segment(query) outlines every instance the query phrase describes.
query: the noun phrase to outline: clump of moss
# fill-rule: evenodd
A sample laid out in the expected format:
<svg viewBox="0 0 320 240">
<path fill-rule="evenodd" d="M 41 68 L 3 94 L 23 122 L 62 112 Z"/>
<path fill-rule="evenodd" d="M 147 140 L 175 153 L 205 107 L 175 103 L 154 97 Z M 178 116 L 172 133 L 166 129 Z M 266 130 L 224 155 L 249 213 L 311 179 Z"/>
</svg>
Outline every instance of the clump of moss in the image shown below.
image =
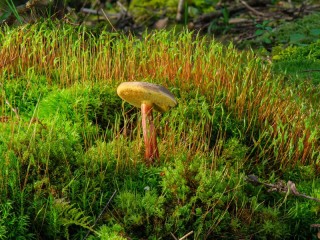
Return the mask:
<svg viewBox="0 0 320 240">
<path fill-rule="evenodd" d="M 130 11 L 135 19 L 136 22 L 143 22 L 145 23 L 149 21 L 154 18 L 158 18 L 165 14 L 168 16 L 174 16 L 178 4 L 178 0 L 170 0 L 166 1 L 158 0 L 153 0 L 149 1 L 143 0 L 132 0 L 130 4 Z"/>
<path fill-rule="evenodd" d="M 296 184 L 298 191 L 319 198 L 319 179 L 315 177 L 319 170 L 319 141 L 318 121 L 314 115 L 319 114 L 318 100 L 312 107 L 308 101 L 295 102 L 294 86 L 283 87 L 279 77 L 271 76 L 269 66 L 249 52 L 239 53 L 231 44 L 227 49 L 215 42 L 185 33 L 177 34 L 163 31 L 146 35 L 139 39 L 106 33 L 94 37 L 84 29 L 76 30 L 70 25 L 47 28 L 44 24 L 24 31 L 18 30 L 4 33 L 6 45 L 1 47 L 0 58 L 8 63 L 0 77 L 3 88 L 1 103 L 0 170 L 0 239 L 8 237 L 14 239 L 31 234 L 43 239 L 83 239 L 90 229 L 88 239 L 120 239 L 126 237 L 137 239 L 170 239 L 173 233 L 178 238 L 192 231 L 195 239 L 241 239 L 249 236 L 259 239 L 279 239 L 302 238 L 311 239 L 310 226 L 319 220 L 319 203 L 276 192 L 268 192 L 265 187 L 253 185 L 246 181 L 246 175 L 255 174 L 264 183 L 293 180 Z M 123 81 L 152 81 L 169 87 L 178 99 L 178 106 L 161 117 L 154 115 L 159 132 L 159 150 L 164 153 L 158 163 L 149 167 L 143 165 L 141 128 L 134 110 L 128 109 L 116 95 L 114 86 Z M 16 117 L 11 106 L 20 109 L 20 118 Z M 14 61 L 10 62 L 13 56 L 20 56 Z M 26 91 L 19 84 L 30 87 Z M 26 79 L 23 83 L 19 82 L 20 77 Z"/>
<path fill-rule="evenodd" d="M 320 20 L 320 16 L 319 12 L 314 14 L 308 15 L 304 17 L 293 22 L 286 22 L 275 27 L 272 27 L 271 32 L 270 30 L 266 31 L 260 36 L 254 40 L 254 43 L 264 42 L 264 39 L 268 39 L 272 45 L 287 44 L 298 46 L 314 43 L 319 39 L 320 35 L 320 29 L 319 24 Z"/>
<path fill-rule="evenodd" d="M 304 60 L 320 61 L 320 40 L 305 46 L 290 46 L 286 48 L 281 48 L 283 47 L 279 46 L 273 48 L 273 60 L 301 60 L 306 61 Z"/>
<path fill-rule="evenodd" d="M 287 74 L 291 80 L 302 82 L 306 81 L 306 80 L 314 85 L 320 85 L 320 68 L 319 70 L 320 62 L 320 40 L 305 46 L 291 46 L 284 48 L 281 46 L 274 47 L 272 52 L 273 64 L 273 68 L 275 72 Z"/>
</svg>

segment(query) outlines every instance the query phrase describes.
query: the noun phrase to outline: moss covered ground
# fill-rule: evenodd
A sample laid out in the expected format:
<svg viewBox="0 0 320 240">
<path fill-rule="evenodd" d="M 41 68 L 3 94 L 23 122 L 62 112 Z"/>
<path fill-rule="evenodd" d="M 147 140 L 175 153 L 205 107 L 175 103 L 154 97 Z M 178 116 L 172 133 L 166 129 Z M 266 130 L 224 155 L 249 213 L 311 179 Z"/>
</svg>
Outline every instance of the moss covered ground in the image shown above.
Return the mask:
<svg viewBox="0 0 320 240">
<path fill-rule="evenodd" d="M 289 85 L 286 76 L 274 70 L 272 65 L 249 51 L 239 51 L 233 45 L 224 46 L 210 38 L 197 36 L 190 32 L 159 31 L 146 33 L 140 38 L 102 31 L 98 34 L 85 28 L 48 21 L 14 28 L 4 27 L 0 33 L 0 81 L 1 85 L 0 148 L 0 239 L 167 239 L 180 238 L 189 233 L 189 239 L 316 239 L 317 229 L 310 226 L 320 223 L 320 202 L 296 195 L 286 187 L 289 181 L 295 183 L 297 191 L 313 198 L 320 199 L 320 152 L 318 84 L 313 82 L 306 86 L 305 81 Z M 155 124 L 157 128 L 160 157 L 152 166 L 145 165 L 140 111 L 121 100 L 116 93 L 117 86 L 124 81 L 145 81 L 163 85 L 176 96 L 178 106 L 163 114 L 155 113 Z M 260 181 L 277 187 L 271 188 L 248 181 L 248 176 L 256 176 Z M 281 59 L 285 59 L 286 52 L 280 52 Z"/>
</svg>

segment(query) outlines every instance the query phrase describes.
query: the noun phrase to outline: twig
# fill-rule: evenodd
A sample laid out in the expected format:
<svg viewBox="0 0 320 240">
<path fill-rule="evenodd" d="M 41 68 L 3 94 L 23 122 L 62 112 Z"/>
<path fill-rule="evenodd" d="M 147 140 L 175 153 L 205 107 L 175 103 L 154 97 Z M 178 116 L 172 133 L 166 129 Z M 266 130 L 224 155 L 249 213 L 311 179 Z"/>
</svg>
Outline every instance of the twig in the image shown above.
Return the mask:
<svg viewBox="0 0 320 240">
<path fill-rule="evenodd" d="M 297 189 L 296 188 L 295 183 L 289 180 L 286 185 L 283 181 L 279 181 L 278 183 L 274 184 L 266 183 L 259 181 L 258 177 L 254 175 L 248 175 L 246 180 L 254 185 L 263 185 L 269 188 L 268 192 L 269 191 L 277 191 L 277 192 L 290 194 L 290 193 L 295 196 L 301 197 L 315 201 L 320 202 L 320 199 L 309 196 L 305 194 L 299 193 Z"/>
<path fill-rule="evenodd" d="M 320 69 L 311 69 L 309 70 L 302 70 L 302 72 L 320 72 Z"/>
<path fill-rule="evenodd" d="M 224 15 L 223 14 L 222 11 L 216 11 L 212 12 L 201 15 L 197 18 L 194 21 L 195 24 L 200 23 L 207 22 L 211 22 L 212 20 L 220 17 Z M 240 6 L 236 5 L 238 6 L 233 6 L 227 9 L 229 13 L 230 17 L 231 16 L 245 9 L 242 5 Z"/>
<path fill-rule="evenodd" d="M 123 12 L 127 13 L 128 11 L 126 7 L 119 1 L 116 2 L 119 7 Z"/>
<path fill-rule="evenodd" d="M 188 233 L 178 240 L 184 240 L 185 239 L 192 234 L 193 234 L 193 231 L 192 231 Z"/>
<path fill-rule="evenodd" d="M 302 15 L 302 14 L 304 11 L 306 7 L 306 1 L 303 1 L 301 4 L 301 5 L 298 12 L 298 16 Z"/>
<path fill-rule="evenodd" d="M 87 8 L 81 8 L 80 11 L 84 13 L 92 14 L 99 15 L 103 15 L 103 13 L 101 11 Z"/>
<path fill-rule="evenodd" d="M 320 239 L 320 224 L 311 224 L 310 227 L 312 228 L 316 228 L 318 232 L 317 235 L 318 239 Z"/>
<path fill-rule="evenodd" d="M 110 25 L 112 29 L 116 32 L 117 32 L 117 31 L 111 22 L 106 14 L 102 8 L 100 10 L 102 11 L 103 15 L 106 19 Z"/>
<path fill-rule="evenodd" d="M 52 1 L 53 0 L 30 0 L 26 3 L 26 7 L 29 8 L 37 7 L 41 6 L 45 6 L 49 5 Z"/>
<path fill-rule="evenodd" d="M 266 15 L 256 10 L 252 7 L 246 2 L 244 0 L 240 0 L 240 1 L 245 7 L 256 15 L 260 16 L 264 16 Z"/>
<path fill-rule="evenodd" d="M 23 4 L 16 7 L 18 15 L 19 14 L 23 14 L 32 9 L 32 8 L 36 8 L 45 6 L 49 5 L 51 1 L 49 0 L 30 0 Z"/>
<path fill-rule="evenodd" d="M 178 22 L 181 21 L 182 17 L 183 10 L 184 4 L 185 1 L 183 0 L 179 0 L 177 11 L 176 19 Z"/>
<path fill-rule="evenodd" d="M 42 8 L 50 5 L 55 0 L 29 0 L 24 4 L 18 5 L 16 8 L 16 12 L 19 16 L 27 13 L 34 9 Z M 13 13 L 11 12 L 7 19 L 3 21 L 10 25 L 11 24 L 15 21 L 15 17 Z"/>
<path fill-rule="evenodd" d="M 5 99 L 6 104 L 10 107 L 8 108 L 12 108 L 11 109 L 15 114 L 18 120 L 19 118 L 20 120 L 20 117 L 16 108 L 13 107 L 7 99 Z"/>
<path fill-rule="evenodd" d="M 299 193 L 296 188 L 295 183 L 291 182 L 293 181 L 288 181 L 288 183 L 287 184 L 290 191 L 293 195 L 302 197 L 308 199 L 313 200 L 319 202 L 320 202 L 320 199 L 315 198 L 307 195 L 305 194 Z"/>
<path fill-rule="evenodd" d="M 178 240 L 174 235 L 172 232 L 170 232 L 171 236 L 175 239 L 173 240 Z"/>
<path fill-rule="evenodd" d="M 98 10 L 86 8 L 81 8 L 80 11 L 84 13 L 98 15 L 103 16 L 107 16 L 109 18 L 113 19 L 117 19 L 119 18 L 119 14 L 106 14 L 105 12 L 105 14 L 100 10 L 102 9 Z"/>
<path fill-rule="evenodd" d="M 117 191 L 116 189 L 113 193 L 105 206 L 98 216 L 93 225 L 92 228 L 95 226 L 97 222 L 105 211 L 111 202 Z M 90 232 L 90 230 L 89 230 L 86 235 L 83 239 L 84 240 L 87 238 Z"/>
</svg>

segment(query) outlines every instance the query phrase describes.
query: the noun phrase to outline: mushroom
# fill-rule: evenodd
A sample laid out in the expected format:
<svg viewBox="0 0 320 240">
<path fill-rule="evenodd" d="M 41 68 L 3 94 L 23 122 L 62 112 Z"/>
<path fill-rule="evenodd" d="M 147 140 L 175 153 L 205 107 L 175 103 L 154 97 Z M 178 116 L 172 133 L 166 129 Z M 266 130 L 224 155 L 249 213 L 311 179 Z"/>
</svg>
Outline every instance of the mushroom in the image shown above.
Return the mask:
<svg viewBox="0 0 320 240">
<path fill-rule="evenodd" d="M 143 133 L 145 145 L 145 156 L 146 160 L 152 163 L 154 159 L 159 159 L 159 154 L 157 144 L 156 134 L 156 130 L 153 121 L 153 116 L 152 111 L 153 109 L 160 112 L 164 112 L 175 106 L 177 103 L 172 93 L 162 86 L 145 82 L 123 82 L 118 86 L 117 90 L 117 94 L 124 100 L 136 107 L 141 107 L 142 119 L 142 123 Z"/>
</svg>

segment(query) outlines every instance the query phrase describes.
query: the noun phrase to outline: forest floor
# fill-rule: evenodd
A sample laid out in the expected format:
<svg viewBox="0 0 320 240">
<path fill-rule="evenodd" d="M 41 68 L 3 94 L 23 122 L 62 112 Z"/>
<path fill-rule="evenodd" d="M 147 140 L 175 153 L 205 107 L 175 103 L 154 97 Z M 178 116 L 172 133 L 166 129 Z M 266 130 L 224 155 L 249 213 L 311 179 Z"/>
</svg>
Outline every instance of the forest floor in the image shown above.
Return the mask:
<svg viewBox="0 0 320 240">
<path fill-rule="evenodd" d="M 22 4 L 14 9 L 0 5 L 0 23 L 11 25 L 38 21 L 40 18 L 46 16 L 51 12 L 51 17 L 76 25 L 84 25 L 96 28 L 106 27 L 111 31 L 118 32 L 133 33 L 140 36 L 146 29 L 170 29 L 174 28 L 179 29 L 185 28 L 206 35 L 211 35 L 220 41 L 225 43 L 231 41 L 240 48 L 252 47 L 254 48 L 262 46 L 268 50 L 280 43 L 264 35 L 275 31 L 284 24 L 292 23 L 308 15 L 316 13 L 320 11 L 320 4 L 315 1 L 279 1 L 257 0 L 221 1 L 216 4 L 196 4 L 197 2 L 190 4 L 181 0 L 179 2 L 180 6 L 173 6 L 166 3 L 159 4 L 156 0 L 149 3 L 134 1 L 129 5 L 122 2 L 124 1 L 107 1 L 105 4 L 100 1 L 90 4 L 80 1 L 64 6 L 60 4 L 50 4 L 51 1 L 41 0 L 29 0 L 26 4 Z M 313 30 L 317 39 L 320 32 L 320 26 Z"/>
</svg>

